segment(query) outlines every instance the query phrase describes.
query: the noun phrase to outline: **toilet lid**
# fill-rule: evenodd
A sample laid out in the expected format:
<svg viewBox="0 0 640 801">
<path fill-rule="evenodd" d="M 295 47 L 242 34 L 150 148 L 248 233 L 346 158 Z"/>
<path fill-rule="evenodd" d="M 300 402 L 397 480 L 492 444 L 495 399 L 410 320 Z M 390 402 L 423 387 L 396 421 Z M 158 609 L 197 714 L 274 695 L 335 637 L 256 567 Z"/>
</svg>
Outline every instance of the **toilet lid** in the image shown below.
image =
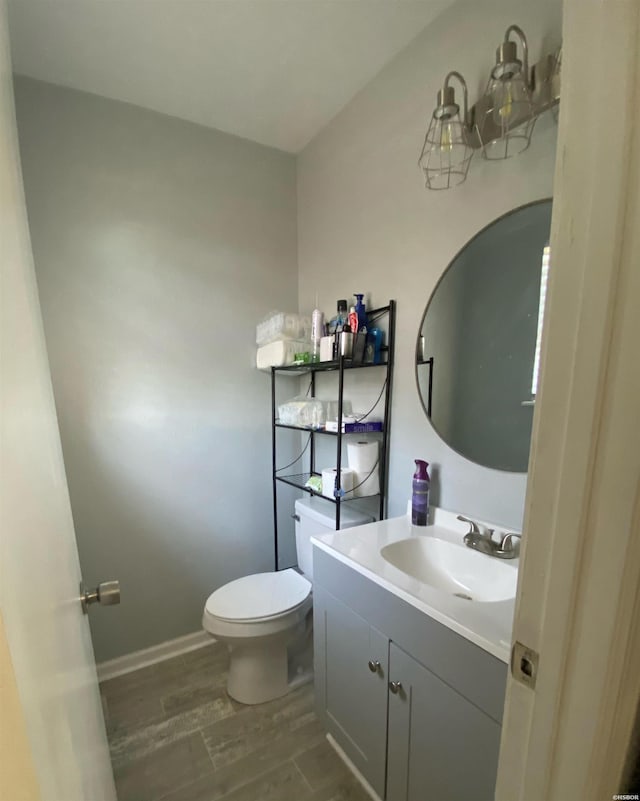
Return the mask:
<svg viewBox="0 0 640 801">
<path fill-rule="evenodd" d="M 206 612 L 218 618 L 232 621 L 253 620 L 281 615 L 298 606 L 310 595 L 311 583 L 292 568 L 277 572 L 253 574 L 233 581 L 223 586 L 210 595 L 206 603 Z"/>
</svg>

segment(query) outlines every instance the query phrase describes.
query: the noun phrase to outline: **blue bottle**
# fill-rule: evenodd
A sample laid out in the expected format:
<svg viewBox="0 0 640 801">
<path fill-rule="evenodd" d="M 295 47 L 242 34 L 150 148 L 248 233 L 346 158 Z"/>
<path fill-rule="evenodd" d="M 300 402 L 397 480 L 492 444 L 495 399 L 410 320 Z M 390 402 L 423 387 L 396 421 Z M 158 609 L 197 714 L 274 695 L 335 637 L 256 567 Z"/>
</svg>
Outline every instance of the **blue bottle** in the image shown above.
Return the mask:
<svg viewBox="0 0 640 801">
<path fill-rule="evenodd" d="M 416 470 L 413 476 L 412 511 L 412 524 L 419 526 L 426 526 L 428 521 L 429 505 L 429 496 L 430 478 L 428 472 L 428 464 L 425 460 L 415 459 Z"/>
<path fill-rule="evenodd" d="M 381 360 L 381 351 L 383 340 L 383 331 L 377 327 L 374 326 L 368 330 L 366 342 L 365 359 L 363 360 L 367 363 L 380 364 Z"/>
</svg>

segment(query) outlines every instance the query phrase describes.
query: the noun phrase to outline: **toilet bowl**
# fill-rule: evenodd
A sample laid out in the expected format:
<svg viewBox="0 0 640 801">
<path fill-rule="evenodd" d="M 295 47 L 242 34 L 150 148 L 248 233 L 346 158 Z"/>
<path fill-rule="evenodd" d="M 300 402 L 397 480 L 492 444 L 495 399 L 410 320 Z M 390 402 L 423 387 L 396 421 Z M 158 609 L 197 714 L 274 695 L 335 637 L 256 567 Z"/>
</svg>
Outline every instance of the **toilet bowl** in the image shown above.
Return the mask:
<svg viewBox="0 0 640 801">
<path fill-rule="evenodd" d="M 318 498 L 307 498 L 296 501 L 296 548 L 299 567 L 303 574 L 291 568 L 276 572 L 252 574 L 232 581 L 213 592 L 206 601 L 202 622 L 203 628 L 218 640 L 228 645 L 230 657 L 227 691 L 231 697 L 243 704 L 258 704 L 280 697 L 313 678 L 312 659 L 312 556 L 311 537 L 335 530 L 335 510 L 329 503 Z M 359 525 L 373 521 L 372 517 L 345 509 L 341 517 L 343 527 Z"/>
<path fill-rule="evenodd" d="M 312 674 L 303 670 L 290 653 L 290 645 L 311 638 L 311 583 L 292 568 L 280 572 L 253 574 L 228 583 L 208 597 L 203 616 L 203 627 L 218 640 L 226 643 L 231 654 L 227 688 L 230 697 L 244 704 L 258 704 L 281 696 L 311 679 Z"/>
</svg>

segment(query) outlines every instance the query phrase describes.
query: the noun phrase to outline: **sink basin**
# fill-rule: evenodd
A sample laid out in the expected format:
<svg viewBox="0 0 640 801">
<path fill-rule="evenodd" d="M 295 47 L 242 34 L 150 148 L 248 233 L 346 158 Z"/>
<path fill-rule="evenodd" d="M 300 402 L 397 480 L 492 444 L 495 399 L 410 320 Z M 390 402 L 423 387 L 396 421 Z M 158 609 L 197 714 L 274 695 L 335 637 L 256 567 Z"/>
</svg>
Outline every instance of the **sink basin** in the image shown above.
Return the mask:
<svg viewBox="0 0 640 801">
<path fill-rule="evenodd" d="M 467 600 L 479 602 L 495 602 L 515 598 L 517 572 L 515 565 L 475 551 L 463 545 L 454 544 L 445 540 L 423 536 L 416 536 L 389 544 L 381 549 L 380 553 L 387 562 L 411 577 L 438 590 Z"/>
</svg>

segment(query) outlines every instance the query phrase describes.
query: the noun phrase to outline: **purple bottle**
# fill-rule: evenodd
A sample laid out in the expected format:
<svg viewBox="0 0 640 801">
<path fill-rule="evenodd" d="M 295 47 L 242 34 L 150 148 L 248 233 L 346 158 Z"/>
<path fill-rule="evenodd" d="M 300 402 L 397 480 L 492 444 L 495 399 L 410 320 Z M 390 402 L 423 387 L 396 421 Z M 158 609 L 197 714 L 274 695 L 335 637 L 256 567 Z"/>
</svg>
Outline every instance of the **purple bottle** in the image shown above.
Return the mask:
<svg viewBox="0 0 640 801">
<path fill-rule="evenodd" d="M 429 495 L 430 479 L 428 471 L 428 463 L 420 459 L 415 459 L 416 470 L 413 476 L 412 511 L 412 524 L 419 526 L 426 526 L 428 521 L 429 503 Z"/>
</svg>

